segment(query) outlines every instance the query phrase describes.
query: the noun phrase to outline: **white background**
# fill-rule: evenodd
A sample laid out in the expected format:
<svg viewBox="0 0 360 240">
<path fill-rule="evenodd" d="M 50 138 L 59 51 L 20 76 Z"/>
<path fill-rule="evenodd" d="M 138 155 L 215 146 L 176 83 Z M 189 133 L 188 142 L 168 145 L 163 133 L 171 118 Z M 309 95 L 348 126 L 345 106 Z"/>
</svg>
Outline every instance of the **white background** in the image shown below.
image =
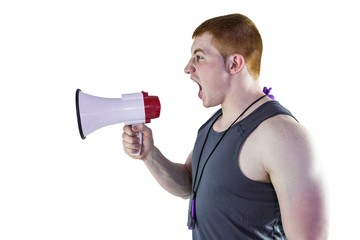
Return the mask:
<svg viewBox="0 0 360 240">
<path fill-rule="evenodd" d="M 198 88 L 183 71 L 190 56 L 191 34 L 202 21 L 218 15 L 239 12 L 248 16 L 256 23 L 263 37 L 264 47 L 261 78 L 261 85 L 273 88 L 273 94 L 285 106 L 312 132 L 317 142 L 328 178 L 331 195 L 331 239 L 358 239 L 360 175 L 358 170 L 359 126 L 358 94 L 359 86 L 359 45 L 358 24 L 360 20 L 355 1 L 247 1 L 237 0 L 203 1 L 186 0 L 176 1 L 145 0 L 133 1 L 87 1 L 73 0 L 51 1 L 0 1 L 0 108 L 0 239 L 65 239 L 69 240 L 96 239 L 192 239 L 187 226 L 187 201 L 168 194 L 156 183 L 141 161 L 131 160 L 123 153 L 121 141 L 122 123 L 97 130 L 84 140 L 79 137 L 75 111 L 75 92 L 78 87 L 84 92 L 103 97 L 119 97 L 124 93 L 144 91 L 159 96 L 162 106 L 161 116 L 148 124 L 154 131 L 156 145 L 174 162 L 183 162 L 192 149 L 198 127 L 217 109 L 204 109 L 197 95 Z"/>
</svg>

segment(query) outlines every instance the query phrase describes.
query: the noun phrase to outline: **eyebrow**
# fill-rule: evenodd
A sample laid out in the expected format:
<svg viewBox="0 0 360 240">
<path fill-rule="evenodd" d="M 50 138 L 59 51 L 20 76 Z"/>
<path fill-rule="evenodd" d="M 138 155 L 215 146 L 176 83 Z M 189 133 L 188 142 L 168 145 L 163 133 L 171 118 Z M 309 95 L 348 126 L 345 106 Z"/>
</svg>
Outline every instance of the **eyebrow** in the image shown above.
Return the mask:
<svg viewBox="0 0 360 240">
<path fill-rule="evenodd" d="M 199 52 L 203 53 L 204 55 L 204 50 L 203 50 L 199 48 L 198 48 L 193 51 L 193 55 L 194 55 Z"/>
</svg>

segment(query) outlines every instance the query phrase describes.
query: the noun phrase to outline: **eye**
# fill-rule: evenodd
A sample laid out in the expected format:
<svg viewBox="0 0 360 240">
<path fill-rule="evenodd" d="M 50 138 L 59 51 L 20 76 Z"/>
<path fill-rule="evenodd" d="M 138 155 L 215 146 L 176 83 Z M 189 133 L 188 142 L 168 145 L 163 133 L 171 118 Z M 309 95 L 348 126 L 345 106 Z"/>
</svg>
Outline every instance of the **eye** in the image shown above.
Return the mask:
<svg viewBox="0 0 360 240">
<path fill-rule="evenodd" d="M 195 58 L 197 62 L 205 58 L 201 57 L 203 56 L 198 55 L 196 55 Z"/>
</svg>

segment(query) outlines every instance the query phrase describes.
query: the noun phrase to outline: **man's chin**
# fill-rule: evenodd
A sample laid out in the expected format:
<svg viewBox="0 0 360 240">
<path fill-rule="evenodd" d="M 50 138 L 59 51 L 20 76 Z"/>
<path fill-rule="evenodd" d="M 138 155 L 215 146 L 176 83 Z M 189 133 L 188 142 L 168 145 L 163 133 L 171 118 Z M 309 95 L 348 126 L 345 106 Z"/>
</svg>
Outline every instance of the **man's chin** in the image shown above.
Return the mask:
<svg viewBox="0 0 360 240">
<path fill-rule="evenodd" d="M 210 108 L 218 106 L 220 104 L 212 104 L 207 102 L 203 100 L 203 107 L 208 108 Z"/>
</svg>

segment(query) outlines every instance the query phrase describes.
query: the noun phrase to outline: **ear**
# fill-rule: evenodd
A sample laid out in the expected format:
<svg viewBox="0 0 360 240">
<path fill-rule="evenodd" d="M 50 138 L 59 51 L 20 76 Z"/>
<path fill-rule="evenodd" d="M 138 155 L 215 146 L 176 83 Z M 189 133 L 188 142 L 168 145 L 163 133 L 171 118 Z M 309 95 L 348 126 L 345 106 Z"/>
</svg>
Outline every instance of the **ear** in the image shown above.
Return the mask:
<svg viewBox="0 0 360 240">
<path fill-rule="evenodd" d="M 244 57 L 240 54 L 233 54 L 228 57 L 228 62 L 227 60 L 229 72 L 230 74 L 234 74 L 240 72 L 244 66 L 245 65 L 245 61 Z"/>
</svg>

